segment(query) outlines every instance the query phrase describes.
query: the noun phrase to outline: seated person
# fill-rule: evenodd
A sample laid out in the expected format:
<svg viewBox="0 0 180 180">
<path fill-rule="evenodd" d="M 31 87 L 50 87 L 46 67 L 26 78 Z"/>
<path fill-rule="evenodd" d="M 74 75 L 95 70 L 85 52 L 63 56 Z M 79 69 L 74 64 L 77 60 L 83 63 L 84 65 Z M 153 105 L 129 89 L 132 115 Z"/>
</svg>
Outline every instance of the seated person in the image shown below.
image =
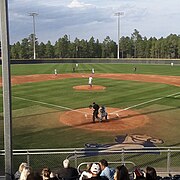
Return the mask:
<svg viewBox="0 0 180 180">
<path fill-rule="evenodd" d="M 116 167 L 115 173 L 114 176 L 114 180 L 130 180 L 128 169 L 123 165 Z"/>
<path fill-rule="evenodd" d="M 108 178 L 109 180 L 113 180 L 114 178 L 114 170 L 109 168 L 108 166 L 108 162 L 104 159 L 100 160 L 99 164 L 100 162 L 101 172 L 100 176 L 102 176 Z"/>
<path fill-rule="evenodd" d="M 157 175 L 156 171 L 153 167 L 147 166 L 146 171 L 146 180 L 156 180 L 157 179 Z"/>
<path fill-rule="evenodd" d="M 20 178 L 20 176 L 23 170 L 27 165 L 27 163 L 21 163 L 19 166 L 18 172 L 17 170 L 15 174 L 14 173 L 14 178 L 15 180 L 19 180 Z"/>
<path fill-rule="evenodd" d="M 133 179 L 136 180 L 145 180 L 145 172 L 139 168 L 137 167 L 136 167 L 133 173 Z"/>
<path fill-rule="evenodd" d="M 101 170 L 100 164 L 98 163 L 93 163 L 91 167 L 89 172 L 84 173 L 84 174 L 80 180 L 83 180 L 87 179 L 92 180 L 108 180 L 106 177 L 102 176 L 100 176 Z"/>
<path fill-rule="evenodd" d="M 58 172 L 58 176 L 60 179 L 67 180 L 76 180 L 79 176 L 78 172 L 76 168 L 70 167 L 70 163 L 68 159 L 65 159 L 63 162 L 63 168 L 61 168 Z"/>
<path fill-rule="evenodd" d="M 90 170 L 93 163 L 89 163 L 91 164 L 87 164 L 87 166 L 86 170 L 82 171 L 80 176 L 79 180 L 82 180 L 87 179 L 92 177 L 92 174 Z"/>
</svg>

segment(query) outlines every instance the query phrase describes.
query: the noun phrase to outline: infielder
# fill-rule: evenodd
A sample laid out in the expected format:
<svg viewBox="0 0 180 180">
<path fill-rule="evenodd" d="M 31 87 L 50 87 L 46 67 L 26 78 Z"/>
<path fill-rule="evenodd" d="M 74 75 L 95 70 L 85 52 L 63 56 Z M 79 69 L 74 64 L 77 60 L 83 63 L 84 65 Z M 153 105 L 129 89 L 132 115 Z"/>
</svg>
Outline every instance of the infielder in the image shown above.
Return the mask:
<svg viewBox="0 0 180 180">
<path fill-rule="evenodd" d="M 54 69 L 54 74 L 57 75 L 57 69 Z"/>
</svg>

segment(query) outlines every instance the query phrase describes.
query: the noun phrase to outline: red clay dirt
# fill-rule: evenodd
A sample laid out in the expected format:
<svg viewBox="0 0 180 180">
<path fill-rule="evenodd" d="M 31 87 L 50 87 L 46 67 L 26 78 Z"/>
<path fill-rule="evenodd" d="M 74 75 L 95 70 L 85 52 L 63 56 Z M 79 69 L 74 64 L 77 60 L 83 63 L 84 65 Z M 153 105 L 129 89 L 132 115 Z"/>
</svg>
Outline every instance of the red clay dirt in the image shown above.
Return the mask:
<svg viewBox="0 0 180 180">
<path fill-rule="evenodd" d="M 154 82 L 166 84 L 170 84 L 176 86 L 180 86 L 180 76 L 169 76 L 153 75 L 135 74 L 95 74 L 94 73 L 93 78 L 107 78 L 121 80 L 144 81 L 142 82 Z M 37 74 L 33 75 L 17 76 L 13 76 L 11 77 L 11 81 L 13 85 L 16 84 L 36 82 L 38 82 L 50 80 L 54 80 L 70 78 L 85 78 L 87 79 L 87 83 L 88 85 L 88 80 L 89 74 L 77 73 L 71 73 L 67 74 L 60 74 L 56 75 L 52 74 Z M 2 85 L 2 79 L 0 79 L 0 85 Z"/>
<path fill-rule="evenodd" d="M 87 129 L 93 131 L 119 131 L 128 129 L 132 129 L 143 126 L 151 120 L 147 116 L 132 110 L 123 110 L 116 108 L 107 107 L 107 111 L 109 114 L 109 121 L 100 123 L 98 122 L 92 124 L 92 111 L 88 108 L 78 109 L 71 111 L 67 111 L 61 115 L 60 120 L 64 124 L 78 128 Z M 121 80 L 141 81 L 146 82 L 154 82 L 168 84 L 176 86 L 180 86 L 180 76 L 167 76 L 153 75 L 131 74 L 94 74 L 92 78 L 107 78 Z M 24 83 L 38 82 L 52 80 L 58 80 L 69 78 L 86 78 L 88 84 L 88 80 L 89 74 L 75 73 L 69 74 L 60 74 L 56 75 L 52 74 L 41 74 L 21 76 L 12 76 L 11 79 L 12 85 Z M 88 85 L 78 85 L 80 86 L 72 87 L 76 90 L 90 90 Z M 98 90 L 105 90 L 106 87 L 101 86 L 94 84 L 91 90 L 97 91 Z M 0 79 L 0 86 L 2 86 L 2 79 Z"/>
<path fill-rule="evenodd" d="M 67 111 L 61 115 L 60 120 L 63 123 L 69 126 L 72 126 L 76 128 L 84 129 L 94 131 L 106 131 L 110 132 L 111 131 L 115 132 L 116 131 L 120 131 L 130 129 L 132 129 L 143 126 L 148 122 L 149 122 L 149 118 L 145 115 L 143 115 L 135 111 L 129 110 L 123 110 L 116 108 L 106 107 L 108 114 L 108 120 L 107 122 L 104 118 L 102 122 L 100 122 L 97 119 L 95 123 L 92 122 L 92 109 L 86 108 L 78 109 L 71 111 Z"/>
<path fill-rule="evenodd" d="M 73 89 L 78 90 L 92 91 L 94 91 L 105 90 L 106 88 L 106 87 L 98 85 L 94 85 L 91 87 L 88 85 L 80 85 L 78 86 L 74 86 Z"/>
</svg>

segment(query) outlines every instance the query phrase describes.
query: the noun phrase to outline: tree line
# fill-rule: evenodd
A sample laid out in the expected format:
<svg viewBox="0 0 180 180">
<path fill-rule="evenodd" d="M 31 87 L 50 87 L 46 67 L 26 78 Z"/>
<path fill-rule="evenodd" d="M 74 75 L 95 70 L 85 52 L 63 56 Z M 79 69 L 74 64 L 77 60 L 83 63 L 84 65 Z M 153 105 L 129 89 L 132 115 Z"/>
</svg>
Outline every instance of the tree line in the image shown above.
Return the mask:
<svg viewBox="0 0 180 180">
<path fill-rule="evenodd" d="M 88 40 L 80 39 L 76 38 L 72 43 L 69 39 L 67 34 L 63 36 L 56 41 L 54 45 L 52 44 L 50 40 L 46 43 L 40 42 L 36 38 L 36 57 L 39 58 L 117 58 L 117 43 L 115 42 L 108 36 L 101 42 L 97 39 L 95 40 L 93 36 Z M 158 39 L 154 37 L 148 38 L 141 35 L 138 30 L 135 29 L 131 36 L 132 37 L 125 36 L 120 37 L 120 58 L 172 58 L 177 59 L 175 58 L 180 58 L 180 35 L 171 34 L 165 38 L 162 37 Z M 33 59 L 33 33 L 28 38 L 24 38 L 21 42 L 14 43 L 13 45 L 10 45 L 10 59 Z"/>
</svg>

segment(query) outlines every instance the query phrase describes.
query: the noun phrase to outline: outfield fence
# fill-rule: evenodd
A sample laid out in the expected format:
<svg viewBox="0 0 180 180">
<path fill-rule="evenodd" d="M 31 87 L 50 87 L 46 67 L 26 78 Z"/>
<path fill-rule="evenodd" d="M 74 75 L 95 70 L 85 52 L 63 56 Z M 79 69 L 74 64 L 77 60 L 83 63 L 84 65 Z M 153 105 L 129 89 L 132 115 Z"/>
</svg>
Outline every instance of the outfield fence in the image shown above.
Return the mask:
<svg viewBox="0 0 180 180">
<path fill-rule="evenodd" d="M 151 166 L 155 168 L 158 174 L 162 175 L 166 175 L 170 173 L 173 174 L 180 174 L 180 147 L 152 147 L 154 148 L 147 147 L 149 148 L 137 149 L 139 148 L 127 149 L 118 149 L 110 150 L 107 148 L 86 148 L 88 149 L 80 148 L 72 148 L 50 149 L 35 149 L 13 150 L 13 172 L 17 171 L 20 163 L 26 162 L 32 167 L 34 171 L 41 171 L 45 167 L 49 167 L 52 171 L 56 172 L 62 165 L 62 161 L 67 158 L 70 160 L 71 166 L 76 167 L 80 171 L 86 168 L 86 164 L 90 162 L 99 162 L 100 159 L 106 159 L 111 167 L 115 167 L 121 164 L 125 164 L 131 173 L 136 166 L 140 168 L 145 170 L 146 166 Z M 0 150 L 0 176 L 5 176 L 4 167 L 4 150 Z"/>
</svg>

